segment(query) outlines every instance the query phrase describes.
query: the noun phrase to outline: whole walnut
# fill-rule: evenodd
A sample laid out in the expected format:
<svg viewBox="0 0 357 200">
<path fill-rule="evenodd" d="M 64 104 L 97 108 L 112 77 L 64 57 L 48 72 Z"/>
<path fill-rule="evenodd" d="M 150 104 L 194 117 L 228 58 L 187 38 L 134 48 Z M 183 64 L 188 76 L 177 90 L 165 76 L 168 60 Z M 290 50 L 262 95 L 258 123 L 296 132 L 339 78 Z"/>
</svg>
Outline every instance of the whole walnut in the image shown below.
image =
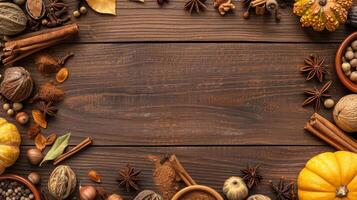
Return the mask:
<svg viewBox="0 0 357 200">
<path fill-rule="evenodd" d="M 4 78 L 1 84 L 0 93 L 7 99 L 13 102 L 21 102 L 25 100 L 31 95 L 33 88 L 33 81 L 28 71 L 22 67 L 13 67 L 5 69 Z"/>
</svg>

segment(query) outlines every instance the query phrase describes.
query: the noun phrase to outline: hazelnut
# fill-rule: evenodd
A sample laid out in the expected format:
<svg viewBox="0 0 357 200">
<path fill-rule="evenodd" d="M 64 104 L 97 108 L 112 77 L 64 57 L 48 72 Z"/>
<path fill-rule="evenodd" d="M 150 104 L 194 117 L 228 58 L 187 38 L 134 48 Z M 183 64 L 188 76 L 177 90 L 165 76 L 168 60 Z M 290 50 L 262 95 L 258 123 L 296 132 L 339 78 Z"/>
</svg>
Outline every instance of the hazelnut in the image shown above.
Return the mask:
<svg viewBox="0 0 357 200">
<path fill-rule="evenodd" d="M 345 72 L 347 72 L 351 70 L 351 66 L 350 63 L 345 62 L 345 63 L 342 64 L 342 70 Z"/>
<path fill-rule="evenodd" d="M 350 65 L 354 68 L 356 68 L 357 66 L 357 59 L 355 58 L 350 61 Z"/>
<path fill-rule="evenodd" d="M 28 176 L 28 180 L 31 182 L 35 185 L 39 184 L 41 179 L 40 174 L 36 172 L 31 172 Z"/>
<path fill-rule="evenodd" d="M 27 123 L 29 121 L 29 117 L 27 113 L 25 112 L 20 112 L 16 114 L 16 121 L 21 124 L 23 125 Z"/>
<path fill-rule="evenodd" d="M 350 80 L 353 81 L 357 81 L 357 71 L 353 71 L 349 76 Z"/>
<path fill-rule="evenodd" d="M 44 157 L 44 156 L 41 151 L 35 148 L 27 150 L 27 158 L 32 165 L 37 165 L 41 162 Z"/>
<path fill-rule="evenodd" d="M 353 59 L 354 58 L 354 54 L 353 51 L 347 51 L 345 54 L 346 61 L 347 59 L 348 61 Z"/>
<path fill-rule="evenodd" d="M 324 102 L 324 104 L 325 108 L 329 109 L 333 107 L 335 103 L 333 99 L 326 99 Z"/>
</svg>

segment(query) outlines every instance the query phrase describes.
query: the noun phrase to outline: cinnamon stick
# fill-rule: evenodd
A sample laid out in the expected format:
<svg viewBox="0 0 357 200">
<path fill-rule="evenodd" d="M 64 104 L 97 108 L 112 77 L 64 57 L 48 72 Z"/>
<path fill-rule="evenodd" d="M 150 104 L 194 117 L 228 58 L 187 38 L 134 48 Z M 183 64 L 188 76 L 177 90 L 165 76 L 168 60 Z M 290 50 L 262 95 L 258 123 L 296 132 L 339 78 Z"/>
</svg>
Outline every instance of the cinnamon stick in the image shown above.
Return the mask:
<svg viewBox="0 0 357 200">
<path fill-rule="evenodd" d="M 91 137 L 87 137 L 87 138 L 77 145 L 65 153 L 59 156 L 54 160 L 53 164 L 56 165 L 70 157 L 78 152 L 88 146 L 93 142 Z"/>
<path fill-rule="evenodd" d="M 320 120 L 322 123 L 336 134 L 343 139 L 349 144 L 353 146 L 357 149 L 357 144 L 355 140 L 348 136 L 340 129 L 332 123 L 317 113 L 314 113 L 313 116 Z"/>
<path fill-rule="evenodd" d="M 178 159 L 175 155 L 172 155 L 169 160 L 171 164 L 174 168 L 176 172 L 185 183 L 187 186 L 196 185 L 196 183 L 184 168 L 181 164 Z"/>
<path fill-rule="evenodd" d="M 308 122 L 307 122 L 304 128 L 304 129 L 308 131 L 317 137 L 321 139 L 333 147 L 338 150 L 345 150 L 343 151 L 348 150 L 345 147 L 340 144 L 334 142 L 332 139 L 321 133 L 317 130 Z"/>
</svg>

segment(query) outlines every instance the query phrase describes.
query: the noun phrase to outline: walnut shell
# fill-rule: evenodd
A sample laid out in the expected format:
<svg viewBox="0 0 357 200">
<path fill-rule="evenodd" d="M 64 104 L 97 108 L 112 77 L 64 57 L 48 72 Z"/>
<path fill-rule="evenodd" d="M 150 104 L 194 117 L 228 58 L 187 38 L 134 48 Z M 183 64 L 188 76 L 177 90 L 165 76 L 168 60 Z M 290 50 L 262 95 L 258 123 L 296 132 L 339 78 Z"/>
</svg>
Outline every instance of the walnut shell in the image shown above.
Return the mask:
<svg viewBox="0 0 357 200">
<path fill-rule="evenodd" d="M 151 190 L 144 190 L 138 194 L 134 199 L 135 200 L 163 200 L 163 198 L 158 194 Z"/>
<path fill-rule="evenodd" d="M 357 105 L 357 94 L 351 94 L 345 96 L 341 98 L 335 106 L 333 113 L 333 117 L 335 122 L 338 127 L 347 132 L 357 132 L 357 111 L 356 113 Z"/>
<path fill-rule="evenodd" d="M 15 35 L 23 31 L 26 27 L 27 22 L 27 18 L 25 14 L 20 7 L 13 3 L 5 2 L 1 2 L 0 5 L 0 35 Z"/>
<path fill-rule="evenodd" d="M 0 93 L 7 99 L 13 102 L 21 102 L 25 100 L 31 95 L 33 87 L 33 81 L 28 71 L 22 67 L 13 67 L 5 69 L 4 78 L 0 86 Z"/>
</svg>

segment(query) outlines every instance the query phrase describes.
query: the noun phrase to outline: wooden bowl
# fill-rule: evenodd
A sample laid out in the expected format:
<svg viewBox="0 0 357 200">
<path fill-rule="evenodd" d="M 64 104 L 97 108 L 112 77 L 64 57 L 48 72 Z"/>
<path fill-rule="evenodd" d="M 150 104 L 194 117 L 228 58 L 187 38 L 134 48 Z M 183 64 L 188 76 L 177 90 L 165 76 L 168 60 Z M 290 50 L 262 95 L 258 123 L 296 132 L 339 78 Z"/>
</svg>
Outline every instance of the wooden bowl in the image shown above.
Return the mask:
<svg viewBox="0 0 357 200">
<path fill-rule="evenodd" d="M 193 185 L 184 188 L 175 194 L 173 198 L 170 200 L 179 200 L 180 198 L 181 197 L 188 193 L 195 191 L 202 191 L 207 193 L 211 195 L 217 200 L 224 200 L 223 198 L 218 192 L 211 188 L 206 186 L 200 185 Z"/>
<path fill-rule="evenodd" d="M 23 184 L 30 189 L 34 196 L 34 200 L 41 200 L 40 194 L 36 187 L 28 180 L 20 176 L 13 174 L 5 174 L 0 176 L 0 181 L 3 180 L 8 180 L 17 181 Z"/>
<path fill-rule="evenodd" d="M 335 66 L 337 75 L 343 85 L 351 91 L 355 93 L 357 93 L 357 84 L 351 81 L 344 73 L 341 66 L 342 66 L 342 58 L 348 46 L 355 40 L 357 40 L 357 32 L 353 32 L 355 33 L 350 34 L 342 43 L 339 47 L 336 54 L 335 61 Z"/>
</svg>

